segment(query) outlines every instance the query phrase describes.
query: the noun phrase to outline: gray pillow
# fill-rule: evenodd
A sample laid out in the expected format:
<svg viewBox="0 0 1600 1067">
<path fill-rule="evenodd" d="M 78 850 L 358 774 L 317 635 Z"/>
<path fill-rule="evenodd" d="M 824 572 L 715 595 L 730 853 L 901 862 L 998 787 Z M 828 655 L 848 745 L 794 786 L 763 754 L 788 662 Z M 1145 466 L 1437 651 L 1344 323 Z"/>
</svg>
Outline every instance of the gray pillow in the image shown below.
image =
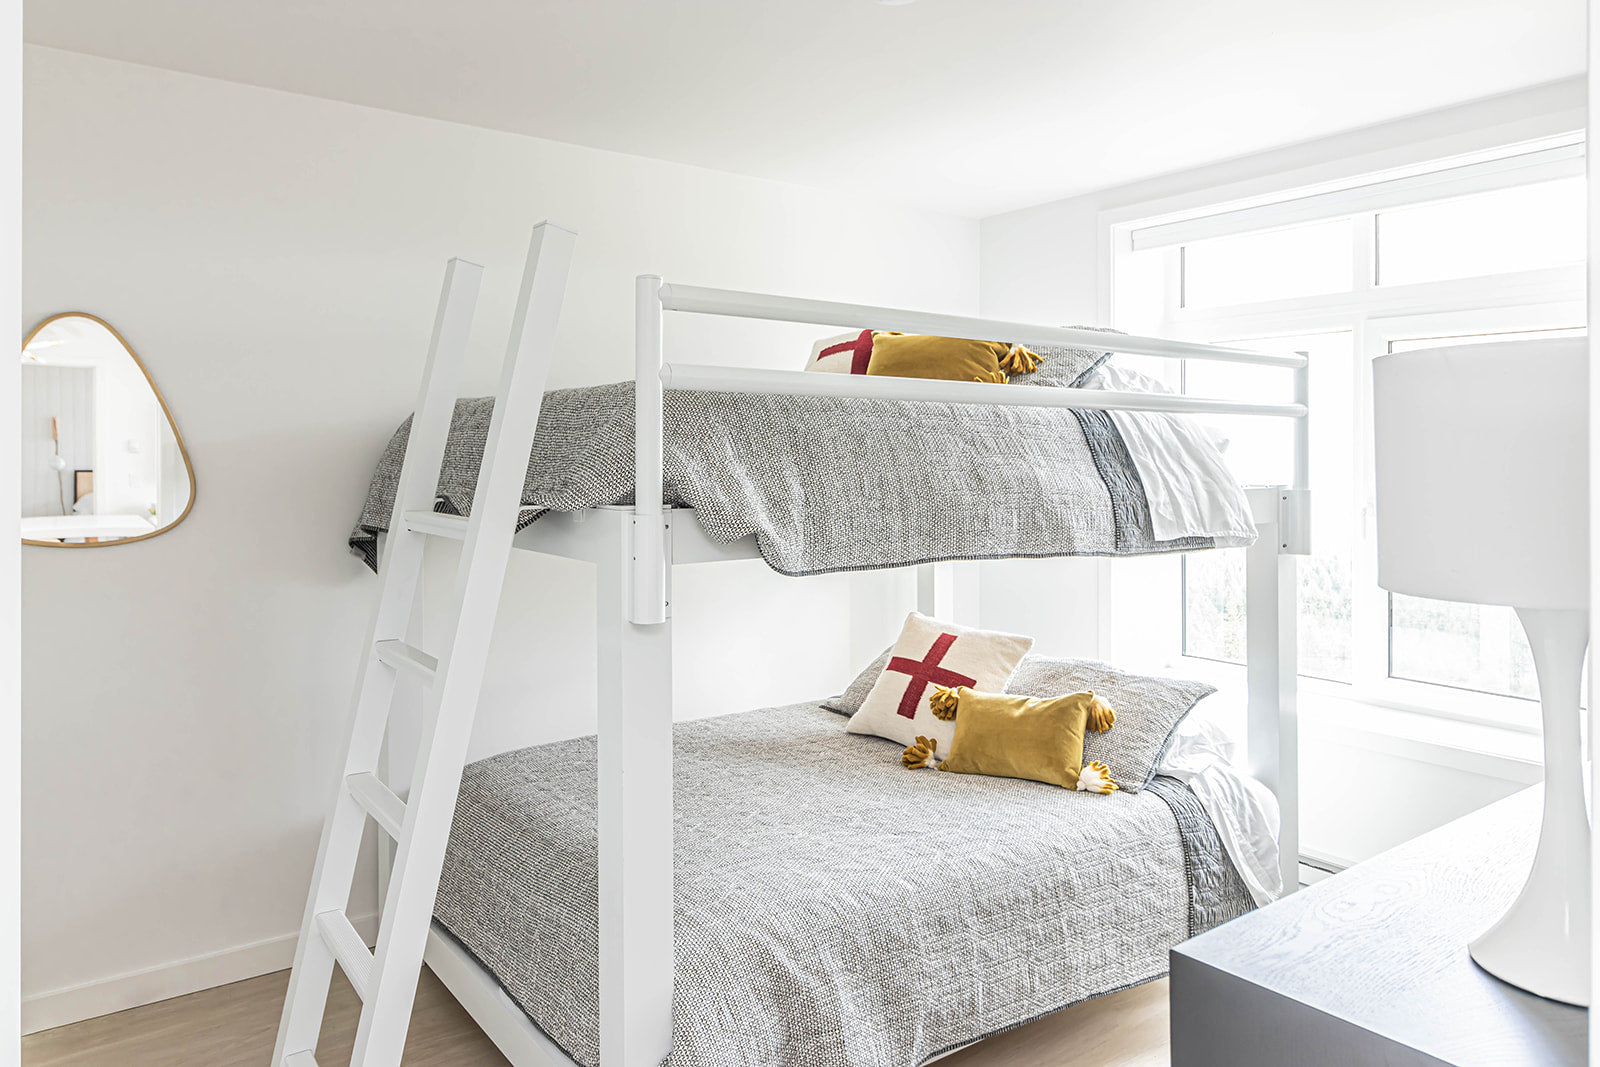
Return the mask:
<svg viewBox="0 0 1600 1067">
<path fill-rule="evenodd" d="M 1084 762 L 1103 761 L 1123 791 L 1138 792 L 1153 778 L 1177 726 L 1200 699 L 1215 693 L 1215 687 L 1199 681 L 1132 675 L 1095 661 L 1064 659 L 1030 654 L 1023 659 L 1006 687 L 1007 693 L 1036 697 L 1048 697 L 1090 690 L 1111 706 L 1116 713 L 1115 726 L 1106 732 L 1086 734 L 1083 755 Z"/>
<path fill-rule="evenodd" d="M 820 705 L 824 708 L 848 716 L 853 716 L 861 707 L 871 690 L 891 659 L 892 644 L 875 660 L 856 677 L 843 694 L 829 698 Z"/>
<path fill-rule="evenodd" d="M 1045 346 L 1029 345 L 1028 347 L 1040 357 L 1040 365 L 1035 371 L 1028 374 L 1013 376 L 1010 380 L 1011 384 L 1051 387 L 1080 387 L 1088 376 L 1114 354 L 1108 351 L 1065 346 Z M 1093 327 L 1071 327 L 1079 329 L 1101 329 Z M 1120 333 L 1113 330 L 1100 330 L 1109 333 Z"/>
</svg>

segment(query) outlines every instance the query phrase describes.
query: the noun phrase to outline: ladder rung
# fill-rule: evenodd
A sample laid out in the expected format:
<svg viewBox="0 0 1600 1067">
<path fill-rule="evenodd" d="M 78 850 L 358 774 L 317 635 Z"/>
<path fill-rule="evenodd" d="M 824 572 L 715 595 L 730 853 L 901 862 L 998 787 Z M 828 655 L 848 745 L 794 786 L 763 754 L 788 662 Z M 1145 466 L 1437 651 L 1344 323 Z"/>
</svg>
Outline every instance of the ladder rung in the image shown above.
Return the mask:
<svg viewBox="0 0 1600 1067">
<path fill-rule="evenodd" d="M 465 540 L 468 522 L 466 517 L 425 510 L 406 510 L 401 517 L 408 531 L 458 540 Z"/>
<path fill-rule="evenodd" d="M 286 1055 L 283 1062 L 283 1067 L 318 1067 L 314 1055 L 311 1051 L 302 1051 Z"/>
<path fill-rule="evenodd" d="M 391 839 L 398 841 L 406 810 L 403 801 L 373 774 L 368 771 L 347 776 L 346 781 L 347 788 L 360 805 L 387 833 Z"/>
<path fill-rule="evenodd" d="M 332 952 L 358 995 L 363 1001 L 367 1000 L 374 964 L 373 957 L 359 934 L 342 911 L 332 910 L 316 914 L 316 925 L 322 939 Z"/>
<path fill-rule="evenodd" d="M 374 651 L 380 661 L 397 670 L 409 671 L 425 681 L 431 681 L 437 670 L 438 662 L 436 658 L 399 640 L 382 640 L 375 643 Z"/>
</svg>

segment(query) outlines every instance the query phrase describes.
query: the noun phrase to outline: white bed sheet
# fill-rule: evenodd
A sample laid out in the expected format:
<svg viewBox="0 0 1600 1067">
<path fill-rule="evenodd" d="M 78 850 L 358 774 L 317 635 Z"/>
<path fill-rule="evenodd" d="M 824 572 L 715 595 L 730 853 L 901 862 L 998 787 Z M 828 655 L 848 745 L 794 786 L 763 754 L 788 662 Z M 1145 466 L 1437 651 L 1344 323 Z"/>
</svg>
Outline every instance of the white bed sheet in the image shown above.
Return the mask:
<svg viewBox="0 0 1600 1067">
<path fill-rule="evenodd" d="M 1284 889 L 1279 862 L 1280 809 L 1276 797 L 1264 784 L 1248 775 L 1237 765 L 1238 746 L 1225 729 L 1204 715 L 1204 704 L 1179 725 L 1157 772 L 1184 781 L 1213 822 L 1224 847 L 1258 907 L 1282 897 Z"/>
<path fill-rule="evenodd" d="M 1256 533 L 1248 502 L 1220 453 L 1223 443 L 1205 426 L 1186 416 L 1146 412 L 1111 411 L 1112 420 L 1120 432 L 1143 485 L 1149 506 L 1154 539 L 1162 541 L 1194 536 L 1228 536 L 1251 540 Z M 1164 393 L 1173 391 L 1152 377 L 1116 365 L 1114 361 L 1103 365 L 1083 383 L 1085 388 Z"/>
</svg>

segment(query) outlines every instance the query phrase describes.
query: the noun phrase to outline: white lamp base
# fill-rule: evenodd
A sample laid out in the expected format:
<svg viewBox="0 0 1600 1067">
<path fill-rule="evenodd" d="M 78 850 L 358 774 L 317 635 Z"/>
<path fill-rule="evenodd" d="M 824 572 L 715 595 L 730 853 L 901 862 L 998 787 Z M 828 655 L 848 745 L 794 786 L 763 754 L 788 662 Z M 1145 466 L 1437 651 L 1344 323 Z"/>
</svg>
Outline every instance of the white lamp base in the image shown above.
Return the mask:
<svg viewBox="0 0 1600 1067">
<path fill-rule="evenodd" d="M 1590 831 L 1582 775 L 1579 691 L 1583 658 L 1588 637 L 1586 612 L 1560 609 L 1517 609 L 1530 643 L 1540 688 L 1545 757 L 1545 786 L 1541 832 L 1531 872 L 1518 898 L 1497 923 L 1470 945 L 1470 955 L 1479 966 L 1502 980 L 1543 997 L 1586 1008 L 1590 1002 Z"/>
</svg>

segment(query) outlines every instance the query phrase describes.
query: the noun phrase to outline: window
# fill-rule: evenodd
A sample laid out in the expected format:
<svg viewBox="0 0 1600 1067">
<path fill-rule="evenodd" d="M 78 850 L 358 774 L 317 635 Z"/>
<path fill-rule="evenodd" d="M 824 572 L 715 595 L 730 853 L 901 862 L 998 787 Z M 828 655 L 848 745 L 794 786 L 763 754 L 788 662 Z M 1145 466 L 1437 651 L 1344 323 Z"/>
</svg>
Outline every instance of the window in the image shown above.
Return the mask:
<svg viewBox="0 0 1600 1067">
<path fill-rule="evenodd" d="M 1311 421 L 1311 483 L 1313 487 L 1313 554 L 1299 561 L 1299 661 L 1302 674 L 1347 683 L 1353 678 L 1353 547 L 1348 517 L 1356 501 L 1353 479 L 1354 425 L 1351 421 L 1317 417 Z M 1244 659 L 1244 562 L 1242 550 L 1191 555 L 1184 559 L 1184 653 L 1193 656 L 1242 663 Z M 1314 410 L 1349 410 L 1354 404 L 1354 334 L 1348 330 L 1327 333 L 1267 338 L 1218 337 L 1215 342 L 1237 347 L 1307 352 L 1310 360 Z M 1291 452 L 1290 425 L 1285 421 L 1239 416 L 1212 420 L 1228 437 L 1227 457 L 1234 474 L 1245 484 L 1278 484 L 1288 480 L 1285 459 Z M 1184 367 L 1184 391 L 1199 395 L 1276 401 L 1272 379 L 1259 369 L 1236 364 L 1195 362 Z"/>
<path fill-rule="evenodd" d="M 1584 179 L 1576 177 L 1501 190 L 1377 214 L 1375 222 L 1376 282 L 1385 285 L 1402 285 L 1582 264 L 1585 260 Z"/>
<path fill-rule="evenodd" d="M 1339 292 L 1349 287 L 1351 254 L 1347 224 L 1331 222 L 1201 241 L 1182 246 L 1183 268 L 1182 306 L 1201 308 Z"/>
<path fill-rule="evenodd" d="M 1536 689 L 1526 640 L 1512 610 L 1391 596 L 1376 585 L 1370 414 L 1370 361 L 1385 351 L 1582 333 L 1585 216 L 1581 160 L 1571 144 L 1477 166 L 1440 167 L 1437 175 L 1408 176 L 1303 199 L 1229 210 L 1186 220 L 1147 220 L 1123 226 L 1114 265 L 1119 327 L 1235 346 L 1307 351 L 1310 360 L 1313 553 L 1299 563 L 1299 662 L 1301 674 L 1360 699 L 1530 727 L 1536 722 Z M 1244 563 L 1242 549 L 1185 556 L 1178 579 L 1182 655 L 1235 664 L 1244 659 Z M 1290 477 L 1289 426 L 1274 419 L 1215 420 L 1230 440 L 1227 460 L 1244 484 L 1284 484 Z M 1189 394 L 1287 400 L 1288 373 L 1196 361 L 1184 365 L 1178 382 Z"/>
</svg>

